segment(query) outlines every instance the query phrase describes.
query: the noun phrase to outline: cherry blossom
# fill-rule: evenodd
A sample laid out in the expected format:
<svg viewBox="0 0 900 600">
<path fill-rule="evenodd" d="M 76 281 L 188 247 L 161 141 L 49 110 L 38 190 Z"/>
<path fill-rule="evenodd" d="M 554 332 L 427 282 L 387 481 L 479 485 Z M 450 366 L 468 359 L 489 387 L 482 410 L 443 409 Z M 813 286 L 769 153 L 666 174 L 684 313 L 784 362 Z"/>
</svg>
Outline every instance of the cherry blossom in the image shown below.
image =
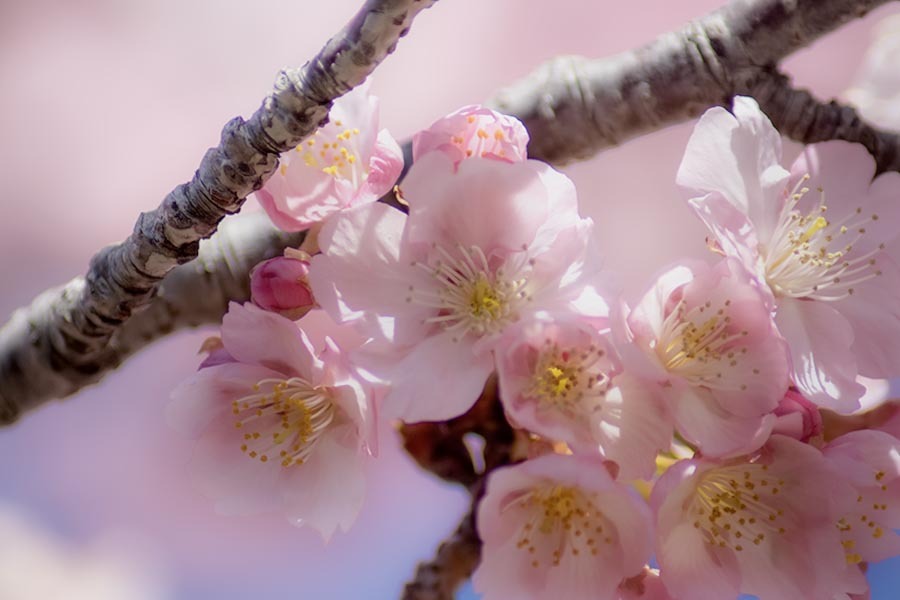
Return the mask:
<svg viewBox="0 0 900 600">
<path fill-rule="evenodd" d="M 764 298 L 753 284 L 751 276 L 735 260 L 722 260 L 713 267 L 703 263 L 687 263 L 672 268 L 663 274 L 627 317 L 619 337 L 625 340 L 620 349 L 626 359 L 626 368 L 662 387 L 679 432 L 690 442 L 698 445 L 704 454 L 718 456 L 747 453 L 763 445 L 776 418 L 771 414 L 788 388 L 787 353 L 783 339 L 777 334 Z"/>
<path fill-rule="evenodd" d="M 854 563 L 879 561 L 900 554 L 900 538 L 894 530 L 900 528 L 900 440 L 883 431 L 862 430 L 845 434 L 830 442 L 823 451 L 839 477 L 848 481 L 857 493 L 855 500 L 848 512 L 840 517 L 839 528 L 848 562 Z"/>
<path fill-rule="evenodd" d="M 232 359 L 202 369 L 174 391 L 168 414 L 171 425 L 190 437 L 199 439 L 191 464 L 203 492 L 216 500 L 216 509 L 223 514 L 242 514 L 281 509 L 294 524 L 310 524 L 327 540 L 338 527 L 347 531 L 361 507 L 364 493 L 363 460 L 367 449 L 375 448 L 375 423 L 370 393 L 331 340 L 318 358 L 306 335 L 290 320 L 252 305 L 232 304 L 222 323 L 222 352 Z"/>
<path fill-rule="evenodd" d="M 538 316 L 511 326 L 497 345 L 497 367 L 502 400 L 509 419 L 516 424 L 547 439 L 564 442 L 575 452 L 597 452 L 599 447 L 605 457 L 617 463 L 624 478 L 653 476 L 657 451 L 668 449 L 672 436 L 672 425 L 663 408 L 661 399 L 651 386 L 643 385 L 624 373 L 610 341 L 588 323 L 573 316 L 563 317 Z"/>
<path fill-rule="evenodd" d="M 893 15 L 882 20 L 877 27 L 875 38 L 867 52 L 854 86 L 845 93 L 847 99 L 857 106 L 862 116 L 868 121 L 882 128 L 900 132 L 900 72 L 896 67 L 897 56 L 900 55 L 900 16 Z"/>
<path fill-rule="evenodd" d="M 464 107 L 438 120 L 428 128 L 416 134 L 413 139 L 413 158 L 415 162 L 425 154 L 432 151 L 441 151 L 451 158 L 457 166 L 465 158 L 473 157 L 491 158 L 511 162 L 526 160 L 526 147 L 529 139 L 528 134 L 521 122 L 514 118 L 480 106 L 473 105 Z"/>
<path fill-rule="evenodd" d="M 478 531 L 483 543 L 482 561 L 473 575 L 473 585 L 485 600 L 521 599 L 532 600 L 563 598 L 567 600 L 611 600 L 618 597 L 618 586 L 623 579 L 640 574 L 650 557 L 652 546 L 651 519 L 648 507 L 633 491 L 612 479 L 601 461 L 595 458 L 548 454 L 515 466 L 501 468 L 491 474 L 477 516 Z"/>
<path fill-rule="evenodd" d="M 900 275 L 896 263 L 898 229 L 892 225 L 900 215 L 895 189 L 900 185 L 899 173 L 885 173 L 873 180 L 876 163 L 862 146 L 836 141 L 806 147 L 789 172 L 781 167 L 781 137 L 752 99 L 736 97 L 732 114 L 719 107 L 705 112 L 691 137 L 678 176 L 678 183 L 692 192 L 691 205 L 715 235 L 724 253 L 739 258 L 774 299 L 778 329 L 790 344 L 794 383 L 803 395 L 820 405 L 843 411 L 854 411 L 865 388 L 856 382 L 856 376 L 883 377 L 894 375 L 900 360 Z"/>
<path fill-rule="evenodd" d="M 318 240 L 323 253 L 312 260 L 309 279 L 318 302 L 337 321 L 354 321 L 374 338 L 366 368 L 393 386 L 385 399 L 385 413 L 409 421 L 447 419 L 461 414 L 473 404 L 494 366 L 492 351 L 498 337 L 511 324 L 541 310 L 565 310 L 584 290 L 587 273 L 595 267 L 590 240 L 592 221 L 578 217 L 574 186 L 569 179 L 543 163 L 532 161 L 513 163 L 481 158 L 466 159 L 456 168 L 445 154 L 433 151 L 415 163 L 403 185 L 403 194 L 409 205 L 409 217 L 382 204 L 361 206 L 337 216 L 324 226 Z"/>
<path fill-rule="evenodd" d="M 684 460 L 669 468 L 655 486 L 650 500 L 656 512 L 658 536 L 656 554 L 665 586 L 675 598 L 695 600 L 728 600 L 749 593 L 765 600 L 815 600 L 865 592 L 866 581 L 853 561 L 848 561 L 837 525 L 847 506 L 852 502 L 853 490 L 835 475 L 818 449 L 776 434 L 756 456 L 725 461 Z"/>
<path fill-rule="evenodd" d="M 362 85 L 349 92 L 334 103 L 329 116 L 329 122 L 293 150 L 283 154 L 277 171 L 255 195 L 276 226 L 286 231 L 302 231 L 343 209 L 374 201 L 392 189 L 403 168 L 403 158 L 401 148 L 386 129 L 378 130 L 378 100 L 368 92 L 368 85 Z"/>
</svg>

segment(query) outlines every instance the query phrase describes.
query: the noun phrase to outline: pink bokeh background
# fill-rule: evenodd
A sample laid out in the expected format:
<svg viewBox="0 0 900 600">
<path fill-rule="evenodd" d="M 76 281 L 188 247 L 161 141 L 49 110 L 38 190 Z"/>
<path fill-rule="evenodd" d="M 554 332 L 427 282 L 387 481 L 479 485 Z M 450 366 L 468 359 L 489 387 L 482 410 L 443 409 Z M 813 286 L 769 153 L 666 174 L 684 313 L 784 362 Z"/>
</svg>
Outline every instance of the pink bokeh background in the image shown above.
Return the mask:
<svg viewBox="0 0 900 600">
<path fill-rule="evenodd" d="M 267 92 L 279 67 L 303 63 L 355 12 L 359 0 L 188 0 L 33 0 L 29 2 L 0 2 L 0 231 L 1 319 L 42 291 L 83 272 L 93 252 L 128 235 L 138 213 L 156 206 L 168 191 L 191 176 L 206 148 L 216 143 L 221 126 L 234 115 L 250 115 Z M 178 334 L 146 350 L 98 386 L 29 415 L 13 428 L 0 431 L 0 502 L 31 516 L 75 549 L 105 539 L 122 540 L 152 566 L 168 598 L 250 598 L 276 593 L 305 598 L 395 598 L 416 561 L 427 557 L 465 511 L 466 495 L 418 472 L 403 455 L 390 429 L 384 432 L 382 457 L 369 475 L 370 496 L 356 527 L 324 547 L 314 533 L 288 526 L 279 517 L 229 518 L 215 516 L 210 502 L 194 491 L 186 468 L 192 446 L 167 428 L 162 412 L 170 390 L 196 368 L 198 344 L 207 332 Z M 636 0 L 629 2 L 566 0 L 444 0 L 422 14 L 374 78 L 374 90 L 382 99 L 382 122 L 401 140 L 458 106 L 482 100 L 552 56 L 571 53 L 599 57 L 632 48 L 717 7 L 723 0 Z M 638 294 L 654 274 L 676 255 L 703 256 L 705 231 L 679 200 L 673 178 L 691 127 L 688 123 L 633 141 L 566 170 L 578 185 L 583 211 L 594 218 L 609 267 L 620 274 L 630 295 Z M 790 59 L 787 69 L 824 99 L 839 94 L 850 85 L 875 22 L 898 9 L 890 6 L 844 28 Z"/>
</svg>

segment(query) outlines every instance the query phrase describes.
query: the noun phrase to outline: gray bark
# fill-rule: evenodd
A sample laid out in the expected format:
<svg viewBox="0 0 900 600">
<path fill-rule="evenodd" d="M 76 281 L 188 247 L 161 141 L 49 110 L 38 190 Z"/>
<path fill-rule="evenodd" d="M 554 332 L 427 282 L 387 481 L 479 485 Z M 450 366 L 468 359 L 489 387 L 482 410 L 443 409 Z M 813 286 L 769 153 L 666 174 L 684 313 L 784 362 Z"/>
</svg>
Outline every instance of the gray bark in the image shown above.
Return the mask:
<svg viewBox="0 0 900 600">
<path fill-rule="evenodd" d="M 238 117 L 225 124 L 219 145 L 206 153 L 192 180 L 175 188 L 155 210 L 140 215 L 131 235 L 121 244 L 106 248 L 93 257 L 86 276 L 40 296 L 31 306 L 16 313 L 0 332 L 0 423 L 11 423 L 22 412 L 52 398 L 68 395 L 115 365 L 107 361 L 110 342 L 128 319 L 152 300 L 161 281 L 172 269 L 197 257 L 200 240 L 211 236 L 225 216 L 239 211 L 247 195 L 260 188 L 277 167 L 279 154 L 292 148 L 326 122 L 332 101 L 361 83 L 396 46 L 398 38 L 406 34 L 414 17 L 437 0 L 367 0 L 359 12 L 311 61 L 299 69 L 285 69 L 277 77 L 274 89 L 248 121 Z"/>
<path fill-rule="evenodd" d="M 299 245 L 305 235 L 285 233 L 274 227 L 264 213 L 258 213 L 223 222 L 214 238 L 201 242 L 198 259 L 173 270 L 161 283 L 152 301 L 140 312 L 117 328 L 102 349 L 77 364 L 57 354 L 61 343 L 47 336 L 46 332 L 54 332 L 56 319 L 65 319 L 80 299 L 86 284 L 82 278 L 76 278 L 64 286 L 44 292 L 29 306 L 16 312 L 0 332 L 0 356 L 4 357 L 2 386 L 0 390 L 0 422 L 12 422 L 22 406 L 13 400 L 27 398 L 31 407 L 50 399 L 61 398 L 97 381 L 147 344 L 174 331 L 220 322 L 230 301 L 247 301 L 250 296 L 249 270 L 257 263 L 282 253 L 285 247 Z"/>
<path fill-rule="evenodd" d="M 528 147 L 529 156 L 557 164 L 586 159 L 605 148 L 617 145 L 631 138 L 697 117 L 712 105 L 728 106 L 733 95 L 751 92 L 763 80 L 770 80 L 772 70 L 780 60 L 847 22 L 864 14 L 890 0 L 733 0 L 728 5 L 673 32 L 665 34 L 642 48 L 599 60 L 579 57 L 562 57 L 553 59 L 519 82 L 500 92 L 490 103 L 494 108 L 520 118 L 533 137 Z"/>
<path fill-rule="evenodd" d="M 793 88 L 787 77 L 777 72 L 772 72 L 769 77 L 760 78 L 746 93 L 758 101 L 762 109 L 782 134 L 805 144 L 837 139 L 863 144 L 875 159 L 879 173 L 887 171 L 900 171 L 900 135 L 879 130 L 865 122 L 853 108 L 834 101 L 822 102 L 813 97 L 808 91 Z"/>
</svg>

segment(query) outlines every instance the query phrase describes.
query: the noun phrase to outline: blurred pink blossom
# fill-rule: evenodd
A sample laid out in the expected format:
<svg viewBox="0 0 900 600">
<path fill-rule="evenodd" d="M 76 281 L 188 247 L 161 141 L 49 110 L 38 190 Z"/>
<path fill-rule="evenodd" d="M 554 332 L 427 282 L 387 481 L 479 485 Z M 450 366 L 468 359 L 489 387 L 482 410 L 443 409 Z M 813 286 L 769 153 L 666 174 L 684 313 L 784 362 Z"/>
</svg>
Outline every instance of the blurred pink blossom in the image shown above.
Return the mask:
<svg viewBox="0 0 900 600">
<path fill-rule="evenodd" d="M 362 506 L 364 491 L 363 450 L 375 448 L 375 425 L 371 396 L 332 342 L 318 358 L 310 342 L 293 321 L 254 306 L 233 304 L 222 322 L 222 344 L 233 360 L 204 368 L 174 391 L 168 413 L 171 425 L 186 435 L 199 438 L 192 465 L 202 490 L 216 501 L 217 511 L 226 514 L 248 514 L 280 508 L 295 525 L 308 524 L 328 540 L 337 528 L 347 531 Z"/>
</svg>

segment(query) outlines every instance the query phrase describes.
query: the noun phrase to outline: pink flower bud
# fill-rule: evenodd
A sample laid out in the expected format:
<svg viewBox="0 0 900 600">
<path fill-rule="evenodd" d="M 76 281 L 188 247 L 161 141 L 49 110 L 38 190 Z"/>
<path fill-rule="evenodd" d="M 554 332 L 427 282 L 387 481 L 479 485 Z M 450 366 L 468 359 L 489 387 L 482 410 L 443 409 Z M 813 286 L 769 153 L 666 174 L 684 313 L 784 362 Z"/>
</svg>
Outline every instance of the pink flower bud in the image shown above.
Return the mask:
<svg viewBox="0 0 900 600">
<path fill-rule="evenodd" d="M 785 395 L 774 412 L 777 418 L 772 432 L 791 437 L 803 442 L 807 442 L 813 437 L 823 434 L 823 422 L 817 406 L 795 390 L 791 389 Z"/>
<path fill-rule="evenodd" d="M 309 265 L 307 261 L 282 256 L 267 260 L 257 265 L 251 272 L 251 294 L 252 302 L 263 309 L 280 314 L 295 321 L 316 305 L 307 280 Z"/>
</svg>

